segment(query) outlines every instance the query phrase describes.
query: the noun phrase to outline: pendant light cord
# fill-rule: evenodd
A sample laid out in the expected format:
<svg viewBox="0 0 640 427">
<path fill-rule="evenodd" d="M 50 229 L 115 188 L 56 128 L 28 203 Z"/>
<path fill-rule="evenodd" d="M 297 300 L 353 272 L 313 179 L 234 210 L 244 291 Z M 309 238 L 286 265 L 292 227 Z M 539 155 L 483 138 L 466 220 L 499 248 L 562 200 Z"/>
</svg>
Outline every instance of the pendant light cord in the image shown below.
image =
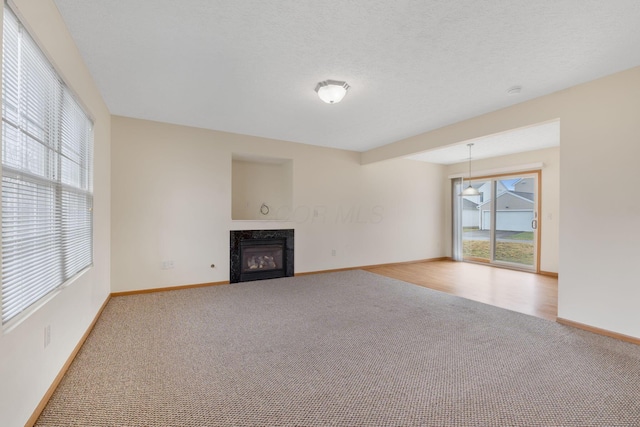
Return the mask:
<svg viewBox="0 0 640 427">
<path fill-rule="evenodd" d="M 468 143 L 469 150 L 468 167 L 469 173 L 468 177 L 469 185 L 471 185 L 471 158 L 472 160 L 471 153 L 471 147 L 475 144 L 471 143 Z"/>
</svg>

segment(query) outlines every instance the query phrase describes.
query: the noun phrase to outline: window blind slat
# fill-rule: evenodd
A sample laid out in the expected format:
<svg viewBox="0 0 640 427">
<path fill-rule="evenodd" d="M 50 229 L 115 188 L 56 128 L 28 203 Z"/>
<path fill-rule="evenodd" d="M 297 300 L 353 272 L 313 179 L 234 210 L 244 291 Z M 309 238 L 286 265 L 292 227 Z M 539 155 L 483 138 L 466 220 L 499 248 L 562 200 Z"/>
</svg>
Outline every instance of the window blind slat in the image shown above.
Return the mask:
<svg viewBox="0 0 640 427">
<path fill-rule="evenodd" d="M 15 317 L 41 298 L 93 263 L 92 174 L 93 124 L 12 11 L 5 2 L 3 32 L 2 131 L 2 324 Z"/>
</svg>

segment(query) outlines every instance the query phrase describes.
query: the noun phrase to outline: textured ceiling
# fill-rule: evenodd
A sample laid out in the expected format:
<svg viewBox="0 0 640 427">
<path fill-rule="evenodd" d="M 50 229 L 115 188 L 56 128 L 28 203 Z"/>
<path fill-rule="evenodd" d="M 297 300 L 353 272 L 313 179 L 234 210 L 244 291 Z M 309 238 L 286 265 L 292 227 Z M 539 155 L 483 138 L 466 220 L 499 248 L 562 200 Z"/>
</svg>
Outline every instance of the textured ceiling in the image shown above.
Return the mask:
<svg viewBox="0 0 640 427">
<path fill-rule="evenodd" d="M 274 0 L 55 0 L 112 114 L 305 143 L 363 151 L 622 70 L 640 65 L 640 0 L 456 0 L 354 0 L 350 1 Z M 326 79 L 346 80 L 352 87 L 341 104 L 329 105 L 320 101 L 313 90 L 317 82 Z M 524 87 L 520 95 L 507 95 L 507 89 L 517 84 Z"/>
</svg>

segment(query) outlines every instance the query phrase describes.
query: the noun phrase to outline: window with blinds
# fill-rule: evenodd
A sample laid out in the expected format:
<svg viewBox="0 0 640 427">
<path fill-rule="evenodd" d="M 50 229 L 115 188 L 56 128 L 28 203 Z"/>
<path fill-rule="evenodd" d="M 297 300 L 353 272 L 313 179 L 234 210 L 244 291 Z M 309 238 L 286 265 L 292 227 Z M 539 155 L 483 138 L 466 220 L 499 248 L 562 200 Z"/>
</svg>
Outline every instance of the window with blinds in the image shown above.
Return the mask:
<svg viewBox="0 0 640 427">
<path fill-rule="evenodd" d="M 92 264 L 92 176 L 93 124 L 42 52 L 5 2 L 3 32 L 2 95 L 2 323 L 4 324 Z"/>
</svg>

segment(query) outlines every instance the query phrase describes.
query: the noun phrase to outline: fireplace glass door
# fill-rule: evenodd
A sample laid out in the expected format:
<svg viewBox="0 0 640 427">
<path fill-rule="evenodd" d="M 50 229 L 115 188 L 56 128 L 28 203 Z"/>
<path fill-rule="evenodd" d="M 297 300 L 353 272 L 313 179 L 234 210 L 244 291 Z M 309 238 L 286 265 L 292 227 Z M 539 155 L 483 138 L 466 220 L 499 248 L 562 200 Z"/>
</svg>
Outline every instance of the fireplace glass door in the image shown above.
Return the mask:
<svg viewBox="0 0 640 427">
<path fill-rule="evenodd" d="M 242 247 L 242 271 L 244 272 L 261 271 L 283 269 L 283 245 L 254 245 L 256 246 Z"/>
</svg>

